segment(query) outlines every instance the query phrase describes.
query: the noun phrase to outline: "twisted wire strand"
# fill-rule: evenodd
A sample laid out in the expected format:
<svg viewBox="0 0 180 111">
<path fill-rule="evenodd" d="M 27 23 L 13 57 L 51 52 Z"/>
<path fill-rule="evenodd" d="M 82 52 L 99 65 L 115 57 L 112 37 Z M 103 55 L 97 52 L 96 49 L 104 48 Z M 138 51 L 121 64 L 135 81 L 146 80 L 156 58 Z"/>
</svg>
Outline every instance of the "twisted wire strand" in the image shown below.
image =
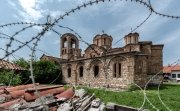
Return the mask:
<svg viewBox="0 0 180 111">
<path fill-rule="evenodd" d="M 6 53 L 5 57 L 6 56 L 12 55 L 15 51 L 16 51 L 20 49 L 25 46 L 25 44 L 27 44 L 31 42 L 36 39 L 36 41 L 34 45 L 34 48 L 32 50 L 32 54 L 31 58 L 32 56 L 31 60 L 33 60 L 32 58 L 34 57 L 35 49 L 35 47 L 39 44 L 37 44 L 40 39 L 45 33 L 47 31 L 50 29 L 54 31 L 52 32 L 58 32 L 51 28 L 61 19 L 64 19 L 65 16 L 69 16 L 70 13 L 74 13 L 76 11 L 81 9 L 82 8 L 87 6 L 88 4 L 89 6 L 99 2 L 101 2 L 99 1 L 103 2 L 107 0 L 94 0 L 96 1 L 91 1 L 87 3 L 85 3 L 82 5 L 78 6 L 70 11 L 61 16 L 55 20 L 52 24 L 48 24 L 45 29 L 46 30 L 44 30 L 35 37 L 34 37 L 29 41 L 27 41 L 24 45 L 21 46 L 17 49 L 9 53 Z M 151 13 L 153 12 L 154 13 L 161 16 L 171 18 L 175 18 L 179 19 L 180 17 L 176 16 L 173 16 L 162 14 L 158 12 L 157 13 L 154 9 L 153 10 L 151 6 L 145 2 L 144 2 L 141 0 L 130 0 L 141 4 L 142 4 L 149 8 L 152 12 Z M 8 52 L 8 48 L 11 47 L 11 44 L 13 40 L 9 42 L 9 44 L 7 44 L 6 52 L 7 50 Z M 18 35 L 20 33 L 16 33 L 12 36 Z M 6 25 L 3 25 L 5 26 L 1 26 L 3 27 L 7 26 Z M 33 71 L 31 74 L 33 75 Z M 145 23 L 147 21 L 146 19 Z M 142 22 L 141 26 L 143 24 Z M 139 25 L 138 29 L 140 27 Z M 32 78 L 34 77 L 32 76 L 31 76 Z M 8 24 L 7 27 L 8 26 L 9 26 Z M 24 30 L 26 30 L 25 28 Z M 11 38 L 13 39 L 13 37 Z M 90 45 L 89 43 L 88 45 Z"/>
<path fill-rule="evenodd" d="M 69 14 L 73 13 L 78 10 L 79 10 L 84 7 L 84 8 L 88 6 L 90 6 L 94 4 L 99 4 L 97 3 L 102 2 L 109 1 L 110 3 L 110 0 L 97 0 L 93 1 L 90 1 L 81 5 L 76 7 L 77 8 L 74 8 L 68 12 L 67 12 L 63 15 L 58 18 L 51 24 L 52 26 L 59 22 L 59 20 L 64 19 L 65 16 L 69 16 Z M 156 13 L 159 14 L 159 13 L 154 10 L 151 6 L 151 5 L 141 0 L 130 0 L 131 2 L 135 2 L 143 5 L 150 9 L 152 12 L 156 12 L 155 15 Z M 163 15 L 163 17 L 166 17 L 179 18 L 179 16 L 169 16 L 171 15 L 166 16 L 166 15 L 161 14 L 159 15 Z M 7 43 L 7 50 L 8 48 L 11 44 L 11 41 L 8 45 Z M 4 55 L 6 56 L 10 55 L 8 54 Z M 8 25 L 9 24 L 5 24 L 4 26 Z M 32 24 L 35 25 L 37 26 L 37 24 Z M 125 0 L 127 1 L 129 0 Z"/>
<path fill-rule="evenodd" d="M 163 69 L 161 70 L 149 79 L 145 85 L 144 89 L 144 93 L 146 98 L 147 99 L 151 106 L 152 104 L 153 106 L 153 108 L 157 110 L 160 110 L 154 106 L 150 101 L 151 100 L 148 100 L 148 98 L 146 94 L 146 91 L 147 87 L 151 80 L 152 80 L 157 76 L 159 75 L 157 74 L 161 74 L 163 71 Z M 162 100 L 159 94 L 159 91 L 158 93 L 158 97 L 161 102 L 163 105 L 164 107 L 165 105 L 165 108 L 169 110 L 169 107 L 166 105 L 165 104 Z M 178 59 L 178 60 L 171 64 L 171 65 L 176 64 L 174 67 L 179 64 L 177 63 L 180 63 L 180 59 Z M 160 86 L 161 85 L 157 86 L 160 87 Z M 159 84 L 160 84 L 160 83 L 159 82 Z M 158 88 L 158 90 L 159 90 L 159 89 Z"/>
<path fill-rule="evenodd" d="M 57 25 L 58 27 L 67 29 L 71 31 L 76 35 L 77 35 L 77 36 L 80 40 L 80 41 L 84 43 L 89 47 L 98 55 L 100 54 L 95 50 L 96 49 L 92 47 L 90 43 L 89 43 L 84 40 L 83 40 L 82 36 L 79 35 L 81 34 L 79 34 L 74 30 L 71 28 L 65 26 L 59 25 Z M 99 45 L 98 48 L 100 48 Z"/>
<path fill-rule="evenodd" d="M 48 25 L 46 26 L 45 26 L 39 36 L 37 36 L 37 38 L 35 42 L 34 41 L 34 45 L 32 49 L 31 58 L 30 65 L 31 79 L 35 89 L 35 93 L 40 99 L 40 101 L 43 106 L 45 110 L 48 110 L 46 106 L 41 98 L 41 96 L 39 92 L 38 91 L 37 87 L 35 83 L 35 80 L 33 72 L 33 68 L 32 64 L 34 59 L 33 60 L 35 53 L 36 50 L 35 50 L 37 46 L 39 41 L 40 41 L 42 36 L 44 36 L 47 31 L 49 31 L 49 29 L 51 29 L 53 25 Z M 46 22 L 49 23 L 49 21 Z"/>
<path fill-rule="evenodd" d="M 31 28 L 36 25 L 31 25 L 26 27 L 25 27 L 18 31 L 14 33 L 11 37 L 9 42 L 6 46 L 6 47 L 7 52 L 9 48 L 10 48 L 15 36 L 28 29 L 29 28 Z M 8 55 L 8 53 L 5 54 Z"/>
<path fill-rule="evenodd" d="M 151 7 L 150 10 L 150 12 L 148 16 L 138 25 L 133 29 L 132 28 L 131 33 L 135 31 L 139 28 L 146 22 L 147 22 L 147 20 L 151 17 L 153 10 L 152 12 L 152 8 L 151 5 L 149 1 L 149 5 L 151 6 L 148 7 Z M 124 37 L 121 38 L 114 43 L 113 46 L 114 46 L 118 43 L 123 40 Z"/>
<path fill-rule="evenodd" d="M 29 25 L 40 26 L 44 26 L 48 24 L 41 24 L 30 22 L 13 22 L 15 23 L 10 23 L 2 25 L 0 25 L 0 28 L 8 27 L 9 26 L 22 25 Z"/>
<path fill-rule="evenodd" d="M 31 46 L 15 38 L 11 41 L 14 41 L 26 46 L 31 50 L 33 48 Z M 0 33 L 0 35 L 4 35 L 5 36 L 0 36 L 0 38 L 5 39 L 11 39 L 11 36 L 8 35 L 3 33 Z M 49 53 L 40 49 L 36 48 L 35 50 L 36 50 L 42 53 L 49 54 Z M 7 50 L 4 49 L 5 53 Z M 6 36 L 8 37 L 3 37 Z M 8 53 L 10 53 L 9 51 Z M 12 55 L 13 55 L 13 54 L 12 53 Z M 16 56 L 17 56 L 17 55 L 16 54 Z M 19 57 L 20 59 L 20 56 Z"/>
<path fill-rule="evenodd" d="M 14 57 L 12 58 L 16 58 L 14 59 L 17 60 L 16 57 L 21 58 L 20 56 L 14 54 L 10 54 Z M 6 51 L 6 50 L 0 47 L 0 50 L 4 51 L 5 53 Z M 0 60 L 2 60 L 1 58 Z"/>
<path fill-rule="evenodd" d="M 158 97 L 162 104 L 168 111 L 172 111 L 164 102 L 161 98 L 160 93 L 159 89 L 160 90 L 161 83 L 162 83 L 164 79 L 163 79 L 159 82 L 158 87 Z M 180 62 L 180 59 L 178 59 L 178 60 L 171 64 L 170 66 L 172 69 L 177 66 Z"/>
<path fill-rule="evenodd" d="M 159 82 L 158 87 L 158 98 L 161 102 L 164 107 L 169 111 L 172 111 L 163 101 L 161 98 L 160 94 L 160 90 L 159 92 L 161 84 L 163 81 L 163 79 Z"/>
</svg>

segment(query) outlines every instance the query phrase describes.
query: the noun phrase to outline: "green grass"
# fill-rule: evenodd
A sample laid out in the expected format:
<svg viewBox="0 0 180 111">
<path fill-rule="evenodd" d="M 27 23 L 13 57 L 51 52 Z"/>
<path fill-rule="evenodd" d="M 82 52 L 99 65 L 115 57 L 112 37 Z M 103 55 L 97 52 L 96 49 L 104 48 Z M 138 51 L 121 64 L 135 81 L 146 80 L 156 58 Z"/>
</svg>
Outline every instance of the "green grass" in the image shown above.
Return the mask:
<svg viewBox="0 0 180 111">
<path fill-rule="evenodd" d="M 103 89 L 91 88 L 85 88 L 88 92 L 89 93 L 94 93 L 96 97 L 100 98 L 103 102 L 108 103 L 106 102 L 111 102 L 116 103 L 122 105 L 130 106 L 136 108 L 140 108 L 143 102 L 144 96 L 143 97 L 143 92 L 140 90 L 131 91 L 119 92 L 108 91 Z M 167 84 L 160 86 L 160 96 L 163 102 L 173 111 L 180 111 L 180 85 Z M 150 87 L 146 92 L 148 98 L 154 106 L 160 110 L 161 111 L 167 111 L 167 109 L 163 106 L 158 97 L 158 91 L 157 87 Z M 150 109 L 150 111 L 155 111 L 151 105 L 146 101 L 144 107 L 142 108 L 146 109 Z"/>
</svg>

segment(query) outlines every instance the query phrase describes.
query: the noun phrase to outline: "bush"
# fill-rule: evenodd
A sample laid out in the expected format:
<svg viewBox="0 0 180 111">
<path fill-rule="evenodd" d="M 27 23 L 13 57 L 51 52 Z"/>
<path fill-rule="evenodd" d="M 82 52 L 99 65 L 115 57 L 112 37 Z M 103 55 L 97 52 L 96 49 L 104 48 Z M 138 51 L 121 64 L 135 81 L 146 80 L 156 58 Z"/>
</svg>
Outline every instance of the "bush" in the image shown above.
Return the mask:
<svg viewBox="0 0 180 111">
<path fill-rule="evenodd" d="M 52 82 L 55 83 L 61 83 L 61 77 L 62 79 L 61 73 L 60 66 L 55 65 L 55 63 L 48 61 L 33 61 L 33 73 L 35 78 L 35 82 L 46 84 L 48 84 Z M 29 81 L 29 76 L 31 75 L 29 70 L 27 69 L 30 69 L 30 65 L 29 62 L 28 62 L 22 58 L 16 61 L 14 61 L 14 63 L 28 70 L 24 71 L 22 71 L 20 75 L 21 75 L 21 79 L 24 84 L 28 79 Z M 29 83 L 32 81 L 27 82 Z"/>
<path fill-rule="evenodd" d="M 21 82 L 21 77 L 17 74 L 15 74 L 11 71 L 1 71 L 0 74 L 0 83 L 2 83 L 6 85 L 10 85 L 8 84 L 12 85 L 16 85 L 21 84 L 22 80 Z"/>
<path fill-rule="evenodd" d="M 27 70 L 25 70 L 20 72 L 21 78 L 22 83 L 26 83 L 25 82 L 27 83 L 25 84 L 30 83 L 32 82 L 27 80 L 29 80 L 30 72 L 29 70 L 30 66 L 29 62 L 22 58 L 21 58 L 18 60 L 12 62 L 20 66 L 25 69 Z"/>
<path fill-rule="evenodd" d="M 37 81 L 40 83 L 49 83 L 53 82 L 53 80 L 57 79 L 55 83 L 60 83 L 60 80 L 61 76 L 58 76 L 61 74 L 59 66 L 57 66 L 53 63 L 49 61 L 38 61 L 34 63 L 33 66 L 34 74 L 36 82 Z M 59 77 L 59 79 L 56 78 Z"/>
</svg>

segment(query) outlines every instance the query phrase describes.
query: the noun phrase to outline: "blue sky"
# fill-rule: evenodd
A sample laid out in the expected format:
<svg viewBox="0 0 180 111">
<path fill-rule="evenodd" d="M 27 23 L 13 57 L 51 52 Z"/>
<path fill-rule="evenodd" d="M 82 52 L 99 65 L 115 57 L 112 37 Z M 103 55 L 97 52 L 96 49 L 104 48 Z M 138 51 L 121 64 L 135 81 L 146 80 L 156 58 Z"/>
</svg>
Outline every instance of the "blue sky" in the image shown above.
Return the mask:
<svg viewBox="0 0 180 111">
<path fill-rule="evenodd" d="M 93 38 L 96 34 L 101 34 L 102 30 L 113 37 L 113 44 L 121 38 L 127 34 L 134 28 L 138 25 L 147 17 L 150 12 L 146 7 L 140 4 L 128 1 L 122 0 L 111 0 L 111 2 L 99 3 L 82 9 L 66 17 L 57 24 L 61 25 L 66 26 L 71 28 L 75 30 L 79 35 L 81 35 L 86 42 L 91 43 Z M 0 22 L 1 25 L 8 23 L 24 21 L 25 22 L 45 23 L 48 15 L 50 15 L 52 20 L 53 20 L 68 11 L 90 0 L 1 0 L 0 3 L 0 15 L 1 13 Z M 180 40 L 180 19 L 174 19 L 166 18 L 153 14 L 146 23 L 136 30 L 140 35 L 140 40 L 153 41 L 154 44 L 164 44 L 163 57 L 163 61 L 164 65 L 172 63 L 180 58 L 180 52 L 179 48 Z M 53 56 L 59 57 L 60 43 L 59 44 L 60 38 L 57 34 L 48 31 L 38 44 L 38 49 L 42 50 Z M 151 0 L 152 6 L 155 10 L 161 13 L 180 16 L 180 0 Z M 40 31 L 41 27 L 33 27 L 15 36 L 15 38 L 23 42 L 29 40 Z M 0 28 L 0 33 L 5 33 L 9 35 L 13 35 L 17 31 L 27 25 L 18 25 L 15 26 Z M 27 59 L 30 59 L 31 50 L 25 47 L 14 54 Z M 10 41 L 2 38 L 0 40 L 0 48 L 6 49 L 6 45 Z M 53 28 L 62 34 L 69 32 L 69 30 L 56 27 Z M 17 48 L 20 44 L 14 41 L 9 51 Z M 124 45 L 124 41 L 121 41 L 112 47 L 121 47 Z M 80 41 L 80 46 L 83 50 L 88 46 L 81 42 Z M 36 55 L 38 59 L 43 53 L 37 50 Z M 0 50 L 0 57 L 3 57 L 5 53 L 3 50 Z M 33 46 L 33 42 L 28 45 Z M 9 59 L 14 59 L 11 55 Z"/>
</svg>

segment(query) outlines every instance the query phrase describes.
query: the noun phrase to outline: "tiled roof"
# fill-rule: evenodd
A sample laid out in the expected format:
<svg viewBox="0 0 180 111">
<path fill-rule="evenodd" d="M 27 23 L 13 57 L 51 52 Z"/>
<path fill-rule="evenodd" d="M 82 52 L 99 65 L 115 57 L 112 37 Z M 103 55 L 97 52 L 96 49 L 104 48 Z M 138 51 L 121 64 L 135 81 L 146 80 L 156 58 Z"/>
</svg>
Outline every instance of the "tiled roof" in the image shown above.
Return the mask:
<svg viewBox="0 0 180 111">
<path fill-rule="evenodd" d="M 67 60 L 60 58 L 47 55 L 43 54 L 40 58 L 42 60 L 44 60 L 44 56 L 45 58 L 49 58 L 47 59 L 51 61 L 57 61 L 55 62 L 60 63 Z"/>
<path fill-rule="evenodd" d="M 8 86 L 0 86 L 0 111 L 41 111 L 46 108 L 46 110 L 51 111 L 101 111 L 108 110 L 108 111 L 113 108 L 114 109 L 112 105 L 112 103 L 106 106 L 105 105 L 99 98 L 96 98 L 94 94 L 90 95 L 83 89 L 76 89 L 73 87 L 71 87 L 67 89 L 62 85 L 55 85 L 51 86 L 45 85 L 40 85 L 39 83 L 35 83 L 36 87 L 38 91 L 38 95 L 35 91 L 36 91 L 33 84 L 22 85 L 14 86 L 6 87 Z M 122 110 L 127 109 L 127 111 L 133 110 L 134 111 L 139 111 L 136 109 L 131 107 L 123 106 L 119 106 L 119 109 L 116 104 L 116 106 L 118 110 Z M 112 106 L 112 107 L 108 107 L 111 106 Z"/>
<path fill-rule="evenodd" d="M 4 60 L 0 60 L 0 69 L 14 70 L 22 70 L 20 71 L 24 70 L 25 70 L 25 69 L 15 64 Z"/>
<path fill-rule="evenodd" d="M 175 65 L 177 66 L 164 66 L 163 69 L 163 73 L 171 73 L 173 71 L 180 71 L 180 65 Z"/>
<path fill-rule="evenodd" d="M 22 85 L 6 87 L 7 86 L 1 86 L 0 89 L 0 100 L 1 98 L 0 105 L 0 111 L 4 109 L 7 110 L 14 111 L 15 108 L 16 110 L 16 111 L 20 109 L 20 111 L 25 110 L 42 110 L 43 108 L 42 101 L 43 103 L 43 104 L 49 107 L 50 111 L 62 111 L 60 110 L 66 111 L 62 109 L 64 108 L 68 108 L 62 104 L 67 103 L 65 102 L 70 100 L 75 102 L 74 103 L 75 106 L 80 105 L 80 103 L 89 98 L 91 96 L 87 95 L 86 97 L 86 93 L 87 94 L 84 89 L 76 90 L 74 88 L 70 88 L 66 90 L 63 85 L 52 85 L 54 86 L 41 85 L 37 83 L 36 82 L 36 86 L 39 93 L 39 95 L 34 92 L 36 91 L 33 84 Z M 61 104 L 61 106 L 59 110 L 58 109 L 58 104 Z M 90 103 L 92 100 L 88 102 L 86 100 L 85 103 Z M 84 106 L 78 106 L 77 108 L 81 107 L 84 108 Z M 65 110 L 68 111 L 70 110 Z M 77 110 L 80 111 L 82 110 Z"/>
<path fill-rule="evenodd" d="M 0 89 L 0 99 L 1 97 L 2 101 L 0 101 L 0 106 L 1 110 L 3 108 L 10 108 L 10 106 L 12 106 L 16 104 L 26 104 L 25 108 L 31 107 L 32 102 L 39 103 L 34 101 L 39 98 L 35 93 L 35 89 L 33 84 L 28 84 L 26 85 L 11 86 L 9 87 L 5 86 L 1 86 Z M 62 93 L 62 95 L 65 90 L 66 89 L 62 86 L 64 85 L 55 85 L 53 86 L 41 85 L 38 83 L 36 83 L 36 86 L 40 95 L 40 96 L 44 96 L 49 94 L 56 95 Z M 73 96 L 71 95 L 70 95 L 71 97 Z M 36 105 L 38 105 L 37 103 Z"/>
</svg>

